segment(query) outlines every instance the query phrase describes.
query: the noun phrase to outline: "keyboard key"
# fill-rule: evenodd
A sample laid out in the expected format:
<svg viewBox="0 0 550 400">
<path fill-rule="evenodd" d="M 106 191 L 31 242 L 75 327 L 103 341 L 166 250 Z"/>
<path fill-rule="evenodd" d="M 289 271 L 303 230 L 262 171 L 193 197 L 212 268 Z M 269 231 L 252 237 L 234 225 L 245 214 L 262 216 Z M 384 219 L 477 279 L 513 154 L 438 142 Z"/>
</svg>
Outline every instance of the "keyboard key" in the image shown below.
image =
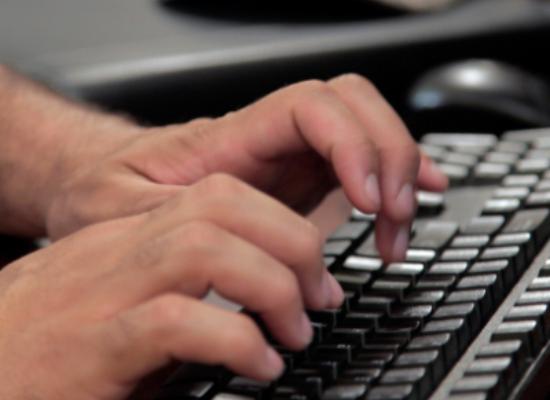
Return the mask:
<svg viewBox="0 0 550 400">
<path fill-rule="evenodd" d="M 435 250 L 423 249 L 408 249 L 406 253 L 406 262 L 426 263 L 430 262 L 435 258 L 436 254 Z"/>
<path fill-rule="evenodd" d="M 484 246 L 488 243 L 490 239 L 488 235 L 462 235 L 455 237 L 451 243 L 451 247 L 470 248 L 479 248 Z"/>
<path fill-rule="evenodd" d="M 550 303 L 550 291 L 543 291 L 539 290 L 537 291 L 529 291 L 522 293 L 516 304 L 520 305 L 531 304 Z"/>
<path fill-rule="evenodd" d="M 421 290 L 442 290 L 446 291 L 453 285 L 456 280 L 455 276 L 446 275 L 434 275 L 426 274 L 417 281 L 415 288 Z"/>
<path fill-rule="evenodd" d="M 461 274 L 466 270 L 468 266 L 468 262 L 439 262 L 434 264 L 429 268 L 428 273 L 430 275 L 448 275 L 446 274 L 457 275 Z"/>
<path fill-rule="evenodd" d="M 372 279 L 372 275 L 366 272 L 348 273 L 339 272 L 333 274 L 334 277 L 343 289 L 357 292 L 361 292 L 368 282 Z"/>
<path fill-rule="evenodd" d="M 550 207 L 550 191 L 545 191 L 541 192 L 534 192 L 532 193 L 527 197 L 526 204 L 529 207 Z"/>
<path fill-rule="evenodd" d="M 378 258 L 357 256 L 355 255 L 349 255 L 345 260 L 343 264 L 344 269 L 354 270 L 368 272 L 373 272 L 381 270 L 383 264 L 382 260 Z"/>
<path fill-rule="evenodd" d="M 374 387 L 373 389 L 368 392 L 366 400 L 396 400 L 411 399 L 411 395 L 413 394 L 413 386 L 409 384 L 405 385 L 386 385 Z"/>
<path fill-rule="evenodd" d="M 533 234 L 539 246 L 547 238 L 550 231 L 549 225 L 550 213 L 548 209 L 533 209 L 531 210 L 523 210 L 516 213 L 508 222 L 502 231 L 502 233 L 518 233 L 527 232 Z"/>
<path fill-rule="evenodd" d="M 511 170 L 511 166 L 507 164 L 500 164 L 487 162 L 483 162 L 476 165 L 474 169 L 473 174 L 474 182 L 480 183 L 483 182 L 492 182 L 497 183 L 501 181 Z"/>
<path fill-rule="evenodd" d="M 430 133 L 422 136 L 422 142 L 427 144 L 445 147 L 465 146 L 486 147 L 491 147 L 495 145 L 498 140 L 496 136 L 492 134 L 476 133 L 467 134 L 463 133 Z"/>
<path fill-rule="evenodd" d="M 437 164 L 440 171 L 445 174 L 452 183 L 460 182 L 465 180 L 468 176 L 469 172 L 468 167 L 461 165 L 455 164 L 451 164 L 442 162 Z"/>
<path fill-rule="evenodd" d="M 321 399 L 324 400 L 354 400 L 363 398 L 367 390 L 367 386 L 363 384 L 357 383 L 354 384 L 350 383 L 343 383 L 330 386 L 323 392 Z"/>
<path fill-rule="evenodd" d="M 417 206 L 418 204 L 417 216 L 430 216 L 437 215 L 443 210 L 444 204 L 444 198 L 443 194 L 423 191 L 416 191 Z"/>
<path fill-rule="evenodd" d="M 468 328 L 463 318 L 454 318 L 450 319 L 434 320 L 427 323 L 422 330 L 422 334 L 449 333 L 455 336 L 459 347 L 459 351 L 462 351 L 470 340 L 470 336 L 468 330 Z"/>
<path fill-rule="evenodd" d="M 527 187 L 534 187 L 538 183 L 539 179 L 538 175 L 532 174 L 525 175 L 509 175 L 504 178 L 502 182 L 503 186 L 509 186 L 516 187 L 520 186 Z"/>
<path fill-rule="evenodd" d="M 483 216 L 474 218 L 467 224 L 461 229 L 461 233 L 467 235 L 492 235 L 501 228 L 505 221 L 505 217 L 496 215 L 494 216 Z"/>
<path fill-rule="evenodd" d="M 542 158 L 537 158 L 535 159 L 527 159 L 521 160 L 516 163 L 515 169 L 517 173 L 526 174 L 535 174 L 542 173 L 547 170 L 550 166 L 550 160 Z"/>
<path fill-rule="evenodd" d="M 357 310 L 372 311 L 376 311 L 384 313 L 389 315 L 392 305 L 396 301 L 394 297 L 383 296 L 365 295 L 358 298 L 356 302 L 353 304 L 352 308 Z"/>
<path fill-rule="evenodd" d="M 506 164 L 510 165 L 515 163 L 519 159 L 519 154 L 511 152 L 493 151 L 486 154 L 484 158 L 485 161 L 491 163 Z"/>
<path fill-rule="evenodd" d="M 542 346 L 544 339 L 542 329 L 536 320 L 523 320 L 521 321 L 506 321 L 501 323 L 494 332 L 491 339 L 492 341 L 505 340 L 518 339 L 525 343 L 526 343 L 528 349 L 531 356 L 535 356 Z"/>
<path fill-rule="evenodd" d="M 457 381 L 453 387 L 452 394 L 467 392 L 489 392 L 489 398 L 493 399 L 502 398 L 503 394 L 499 386 L 500 380 L 499 376 L 496 374 L 482 374 L 484 375 L 466 376 Z"/>
<path fill-rule="evenodd" d="M 441 256 L 441 260 L 446 261 L 470 261 L 476 258 L 479 253 L 479 249 L 473 248 L 464 248 L 462 249 L 448 249 L 443 252 Z"/>
<path fill-rule="evenodd" d="M 411 248 L 438 250 L 444 246 L 452 237 L 456 233 L 458 226 L 455 222 L 437 221 L 431 221 L 421 228 L 417 230 L 415 235 L 409 244 Z"/>
<path fill-rule="evenodd" d="M 493 198 L 514 198 L 520 200 L 527 198 L 530 192 L 528 187 L 502 187 L 501 188 L 497 188 L 493 194 Z"/>
<path fill-rule="evenodd" d="M 513 198 L 508 199 L 491 199 L 486 202 L 483 209 L 483 214 L 506 214 L 511 213 L 519 209 L 521 204 L 520 200 Z"/>
<path fill-rule="evenodd" d="M 516 154 L 520 155 L 526 151 L 528 147 L 525 143 L 511 141 L 505 140 L 500 140 L 494 147 L 494 151 L 508 153 Z"/>
<path fill-rule="evenodd" d="M 412 384 L 416 392 L 420 398 L 423 398 L 429 394 L 431 381 L 429 374 L 424 367 L 409 368 L 392 368 L 388 370 L 381 376 L 380 381 L 381 384 Z"/>
<path fill-rule="evenodd" d="M 505 288 L 510 288 L 515 281 L 515 272 L 513 267 L 509 260 L 494 260 L 490 261 L 480 261 L 473 264 L 469 269 L 467 273 L 471 275 L 493 273 L 497 274 L 499 278 L 502 282 Z"/>
<path fill-rule="evenodd" d="M 424 272 L 424 268 L 423 264 L 417 263 L 413 263 L 401 262 L 399 263 L 392 263 L 388 265 L 384 271 L 386 275 L 391 276 L 405 277 L 414 281 L 416 278 L 418 276 Z"/>
<path fill-rule="evenodd" d="M 445 294 L 443 291 L 438 290 L 424 291 L 418 290 L 414 290 L 407 294 L 402 300 L 404 304 L 425 304 L 434 305 L 442 300 Z"/>
<path fill-rule="evenodd" d="M 341 226 L 331 235 L 329 239 L 347 239 L 354 240 L 358 238 L 368 230 L 371 226 L 371 222 L 355 222 L 351 221 Z"/>
</svg>

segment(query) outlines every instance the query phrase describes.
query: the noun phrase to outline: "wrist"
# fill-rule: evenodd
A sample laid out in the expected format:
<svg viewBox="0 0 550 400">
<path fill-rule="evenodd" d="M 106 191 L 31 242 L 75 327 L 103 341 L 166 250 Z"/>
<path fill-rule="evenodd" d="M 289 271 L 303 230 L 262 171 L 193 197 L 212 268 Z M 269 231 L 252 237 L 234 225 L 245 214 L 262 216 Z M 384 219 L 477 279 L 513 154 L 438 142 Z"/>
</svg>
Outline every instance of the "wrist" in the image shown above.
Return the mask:
<svg viewBox="0 0 550 400">
<path fill-rule="evenodd" d="M 57 191 L 73 174 L 116 148 L 141 130 L 137 125 L 118 116 L 106 115 L 96 110 L 72 103 L 51 92 L 47 89 L 24 78 L 11 71 L 0 67 L 0 140 L 3 145 L 3 151 L 0 155 L 0 218 L 0 232 L 28 236 L 38 236 L 46 233 L 46 216 Z"/>
</svg>

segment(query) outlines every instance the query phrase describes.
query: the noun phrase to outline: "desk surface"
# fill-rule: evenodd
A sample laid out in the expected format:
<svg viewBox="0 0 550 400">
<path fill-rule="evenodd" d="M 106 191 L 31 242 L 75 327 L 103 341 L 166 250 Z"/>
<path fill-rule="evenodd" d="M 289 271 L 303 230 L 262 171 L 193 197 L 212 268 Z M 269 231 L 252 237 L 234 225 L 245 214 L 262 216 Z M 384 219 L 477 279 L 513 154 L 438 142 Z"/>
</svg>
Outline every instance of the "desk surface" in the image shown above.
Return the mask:
<svg viewBox="0 0 550 400">
<path fill-rule="evenodd" d="M 100 0 L 88 1 L 66 0 L 3 0 L 0 9 L 0 55 L 2 62 L 11 63 L 28 72 L 82 93 L 174 75 L 184 76 L 199 71 L 222 69 L 230 66 L 264 63 L 276 60 L 292 60 L 302 57 L 313 57 L 320 61 L 327 55 L 353 51 L 364 52 L 385 48 L 452 38 L 472 37 L 476 35 L 535 28 L 550 23 L 550 2 L 538 0 L 471 0 L 443 13 L 368 19 L 356 15 L 343 17 L 303 20 L 290 16 L 273 19 L 250 16 L 245 6 L 235 12 L 249 17 L 239 18 L 181 8 L 177 11 L 157 0 Z"/>
</svg>

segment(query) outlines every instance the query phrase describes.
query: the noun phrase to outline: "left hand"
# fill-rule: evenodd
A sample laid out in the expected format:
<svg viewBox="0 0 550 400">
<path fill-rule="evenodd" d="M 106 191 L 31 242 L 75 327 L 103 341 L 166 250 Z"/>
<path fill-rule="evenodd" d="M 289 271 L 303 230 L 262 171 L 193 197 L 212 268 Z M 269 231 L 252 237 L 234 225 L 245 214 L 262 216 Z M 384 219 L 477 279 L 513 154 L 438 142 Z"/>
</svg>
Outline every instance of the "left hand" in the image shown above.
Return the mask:
<svg viewBox="0 0 550 400">
<path fill-rule="evenodd" d="M 215 172 L 228 173 L 257 187 L 299 211 L 308 211 L 331 189 L 339 182 L 350 201 L 360 210 L 370 213 L 379 212 L 376 231 L 379 250 L 385 260 L 401 260 L 406 252 L 409 228 L 416 209 L 414 193 L 417 187 L 438 191 L 446 189 L 447 180 L 420 151 L 399 117 L 369 81 L 357 75 L 343 75 L 327 82 L 309 81 L 295 84 L 275 92 L 244 108 L 216 119 L 201 119 L 182 124 L 158 128 L 143 128 L 142 133 L 123 140 L 115 151 L 65 174 L 61 186 L 49 203 L 46 219 L 48 232 L 53 237 L 60 237 L 91 223 L 139 213 L 156 207 L 182 189 Z"/>
</svg>

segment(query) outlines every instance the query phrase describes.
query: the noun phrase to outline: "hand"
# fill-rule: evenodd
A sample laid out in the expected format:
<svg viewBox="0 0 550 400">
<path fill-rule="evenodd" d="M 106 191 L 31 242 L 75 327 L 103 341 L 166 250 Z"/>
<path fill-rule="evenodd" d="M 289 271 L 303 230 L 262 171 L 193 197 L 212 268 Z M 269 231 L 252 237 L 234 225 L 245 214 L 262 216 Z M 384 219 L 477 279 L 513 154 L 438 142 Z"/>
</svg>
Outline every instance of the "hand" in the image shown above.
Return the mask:
<svg viewBox="0 0 550 400">
<path fill-rule="evenodd" d="M 152 209 L 180 190 L 181 185 L 187 186 L 214 172 L 228 173 L 253 185 L 302 212 L 310 209 L 339 181 L 351 202 L 364 212 L 379 212 L 376 231 L 379 250 L 386 260 L 403 259 L 407 247 L 409 227 L 416 209 L 414 192 L 417 186 L 430 190 L 444 190 L 447 180 L 418 149 L 400 119 L 368 81 L 356 75 L 344 75 L 326 83 L 314 81 L 300 83 L 278 91 L 245 108 L 217 119 L 200 119 L 187 124 L 148 129 L 144 133 L 124 142 L 118 149 L 105 157 L 71 172 L 52 203 L 47 218 L 49 234 L 57 238 L 88 224 Z"/>
<path fill-rule="evenodd" d="M 258 313 L 276 338 L 291 349 L 300 349 L 310 342 L 312 331 L 303 307 L 318 309 L 339 306 L 343 298 L 342 291 L 322 263 L 320 234 L 311 223 L 272 198 L 227 175 L 215 174 L 189 186 L 153 211 L 88 227 L 10 265 L 0 272 L 0 376 L 0 398 L 13 400 L 34 399 L 112 400 L 126 398 L 141 378 L 175 359 L 223 365 L 241 374 L 257 379 L 274 379 L 282 372 L 282 360 L 265 341 L 257 326 L 245 315 L 220 309 L 199 300 L 210 288 Z"/>
</svg>

